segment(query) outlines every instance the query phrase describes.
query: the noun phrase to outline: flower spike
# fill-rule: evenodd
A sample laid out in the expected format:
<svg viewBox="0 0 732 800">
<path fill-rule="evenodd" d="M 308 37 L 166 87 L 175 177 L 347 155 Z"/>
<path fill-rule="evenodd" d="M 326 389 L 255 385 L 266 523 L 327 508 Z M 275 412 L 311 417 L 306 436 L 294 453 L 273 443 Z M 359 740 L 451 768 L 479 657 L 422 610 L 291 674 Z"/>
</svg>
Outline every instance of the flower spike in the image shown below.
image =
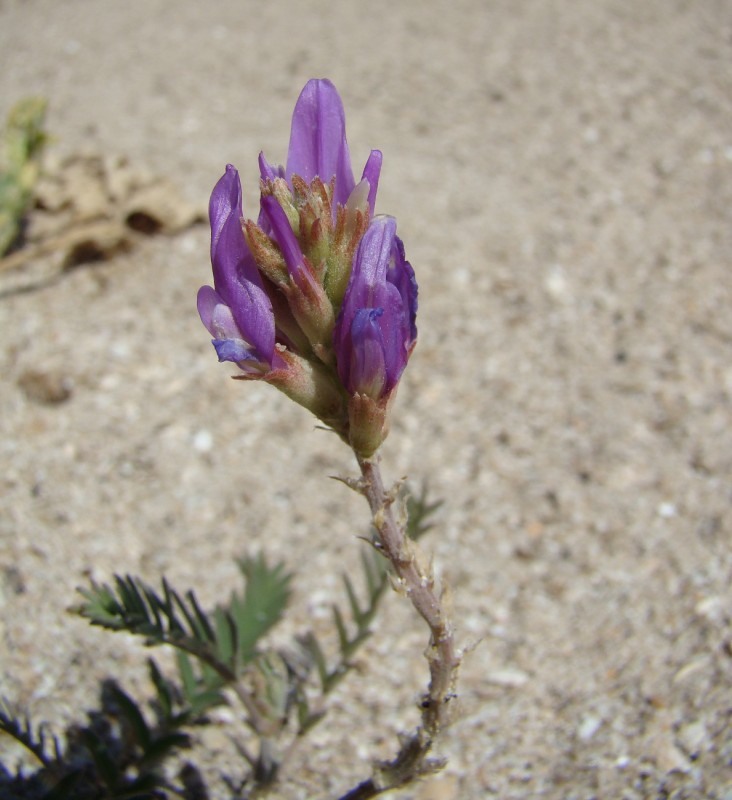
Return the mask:
<svg viewBox="0 0 732 800">
<path fill-rule="evenodd" d="M 243 219 L 240 179 L 230 164 L 212 192 L 210 208 L 213 285 L 200 288 L 197 307 L 221 361 L 232 361 L 242 370 L 241 379 L 264 379 L 315 413 L 353 446 L 359 456 L 369 458 L 387 434 L 388 410 L 416 340 L 417 285 L 392 218 L 374 216 L 382 162 L 382 152 L 372 149 L 357 184 L 352 170 L 342 101 L 331 81 L 316 78 L 305 85 L 294 108 L 286 168 L 271 165 L 260 152 L 259 160 L 261 198 L 258 220 Z"/>
</svg>

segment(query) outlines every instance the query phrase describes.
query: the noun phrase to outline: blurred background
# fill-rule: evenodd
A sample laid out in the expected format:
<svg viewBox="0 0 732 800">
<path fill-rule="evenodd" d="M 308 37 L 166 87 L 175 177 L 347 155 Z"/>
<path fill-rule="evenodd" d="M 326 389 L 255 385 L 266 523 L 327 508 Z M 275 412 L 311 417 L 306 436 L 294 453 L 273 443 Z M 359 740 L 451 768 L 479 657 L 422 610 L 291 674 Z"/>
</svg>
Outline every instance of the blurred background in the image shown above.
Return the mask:
<svg viewBox="0 0 732 800">
<path fill-rule="evenodd" d="M 354 172 L 359 173 L 372 147 L 385 153 L 376 211 L 394 215 L 420 285 L 419 344 L 403 381 L 384 455 L 386 475 L 428 481 L 445 503 L 425 545 L 453 590 L 459 640 L 466 648 L 459 711 L 441 746 L 449 767 L 435 781 L 402 792 L 403 798 L 732 798 L 731 394 L 732 6 L 725 0 L 475 0 L 359 3 L 160 0 L 120 3 L 109 0 L 0 0 L 0 119 L 24 96 L 48 99 L 46 160 L 55 168 L 79 156 L 116 160 L 175 185 L 176 198 L 202 214 L 226 162 L 241 171 L 246 215 L 257 216 L 259 150 L 273 163 L 285 163 L 292 106 L 308 77 L 330 77 L 343 96 Z M 50 251 L 0 272 L 0 691 L 60 731 L 95 702 L 100 679 L 113 673 L 142 698 L 148 686 L 140 644 L 96 630 L 67 612 L 79 585 L 129 572 L 155 582 L 162 572 L 212 605 L 237 586 L 236 555 L 263 550 L 297 568 L 295 604 L 280 637 L 328 621 L 342 570 L 356 566 L 366 504 L 327 477 L 354 473 L 346 451 L 298 408 L 266 386 L 231 382 L 195 312 L 195 292 L 210 279 L 208 229 L 191 222 L 155 236 L 140 232 L 90 263 L 59 263 Z M 392 596 L 356 672 L 332 698 L 331 718 L 297 751 L 278 798 L 335 793 L 365 776 L 370 758 L 391 756 L 397 732 L 417 724 L 415 702 L 426 680 L 423 632 L 400 597 Z M 222 767 L 236 771 L 222 725 L 204 735 L 197 754 L 214 786 Z M 42 281 L 15 280 L 40 268 Z"/>
</svg>

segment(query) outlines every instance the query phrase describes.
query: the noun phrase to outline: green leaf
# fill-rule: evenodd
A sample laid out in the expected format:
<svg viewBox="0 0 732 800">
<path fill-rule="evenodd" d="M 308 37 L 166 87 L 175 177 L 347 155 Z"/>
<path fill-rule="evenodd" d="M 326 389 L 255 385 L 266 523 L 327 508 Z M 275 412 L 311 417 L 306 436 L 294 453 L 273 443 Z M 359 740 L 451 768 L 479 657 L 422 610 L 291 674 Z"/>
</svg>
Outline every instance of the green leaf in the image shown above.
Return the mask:
<svg viewBox="0 0 732 800">
<path fill-rule="evenodd" d="M 290 597 L 291 574 L 287 573 L 282 562 L 270 568 L 261 553 L 255 558 L 244 558 L 237 562 L 246 580 L 245 590 L 242 598 L 234 593 L 227 610 L 235 623 L 237 639 L 237 659 L 239 664 L 245 664 L 251 661 L 256 654 L 256 643 L 279 621 Z"/>
<path fill-rule="evenodd" d="M 118 602 L 113 589 L 107 585 L 99 586 L 93 582 L 91 589 L 78 589 L 79 593 L 85 598 L 86 602 L 82 604 L 76 609 L 79 614 L 89 619 L 91 623 L 113 629 L 124 629 L 125 625 L 123 618 L 123 608 Z"/>
<path fill-rule="evenodd" d="M 214 690 L 203 690 L 194 695 L 191 699 L 191 714 L 194 721 L 200 718 L 210 709 L 227 703 L 225 696 L 220 691 Z"/>
<path fill-rule="evenodd" d="M 191 655 L 206 664 L 226 682 L 231 682 L 236 677 L 230 660 L 222 661 L 217 654 L 217 642 L 213 626 L 199 606 L 193 593 L 189 591 L 184 599 L 163 579 L 161 597 L 150 587 L 137 578 L 115 576 L 115 588 L 93 584 L 91 588 L 79 590 L 86 601 L 76 610 L 92 623 L 114 630 L 125 630 L 131 633 L 144 636 L 148 645 L 168 644 Z"/>
<path fill-rule="evenodd" d="M 412 540 L 417 540 L 426 534 L 433 526 L 431 519 L 444 502 L 443 500 L 429 501 L 429 486 L 426 481 L 422 486 L 419 496 L 409 493 L 407 495 L 407 505 L 408 519 L 406 533 Z"/>
<path fill-rule="evenodd" d="M 344 583 L 349 602 L 350 607 L 353 618 L 356 624 L 360 626 L 360 622 L 362 617 L 362 613 L 353 585 L 348 575 L 344 573 L 342 577 Z"/>
<path fill-rule="evenodd" d="M 219 658 L 224 662 L 232 666 L 233 671 L 236 669 L 237 638 L 237 629 L 236 624 L 230 614 L 218 607 L 214 612 L 215 635 L 215 639 L 217 643 L 217 650 Z"/>
<path fill-rule="evenodd" d="M 206 672 L 204 664 L 200 675 L 196 675 L 191 657 L 179 650 L 176 654 L 178 668 L 181 679 L 183 696 L 190 711 L 190 715 L 194 721 L 205 713 L 211 707 L 226 704 L 225 698 L 219 690 L 222 684 L 221 678 L 210 670 Z"/>
<path fill-rule="evenodd" d="M 83 769 L 77 769 L 65 775 L 43 796 L 43 800 L 68 800 L 76 796 L 76 790 L 83 777 Z"/>
<path fill-rule="evenodd" d="M 386 584 L 386 562 L 382 556 L 371 551 L 361 550 L 361 559 L 362 567 L 365 577 L 370 598 L 382 592 Z"/>
<path fill-rule="evenodd" d="M 81 740 L 91 755 L 98 773 L 107 788 L 112 792 L 116 791 L 120 776 L 118 768 L 114 760 L 106 748 L 103 741 L 88 727 L 81 729 L 80 734 Z"/>
<path fill-rule="evenodd" d="M 316 637 L 313 632 L 309 632 L 299 640 L 310 656 L 316 667 L 323 688 L 325 688 L 328 678 L 328 671 L 327 662 L 323 651 Z"/>
<path fill-rule="evenodd" d="M 221 688 L 237 680 L 244 666 L 255 658 L 259 641 L 281 617 L 289 598 L 291 577 L 281 563 L 270 567 L 263 555 L 238 562 L 246 581 L 243 595 L 233 594 L 228 607 L 216 609 L 210 617 L 200 607 L 192 590 L 181 596 L 163 577 L 161 594 L 137 578 L 115 576 L 114 586 L 92 584 L 91 588 L 79 590 L 85 600 L 77 610 L 92 623 L 113 630 L 124 630 L 144 637 L 148 645 L 169 644 L 187 656 L 179 658 L 179 668 L 185 697 L 193 713 L 200 713 L 208 707 L 223 702 Z M 170 716 L 173 698 L 163 684 L 159 673 L 150 673 L 157 689 L 161 706 Z M 140 720 L 136 720 L 138 734 L 144 736 Z M 199 663 L 195 670 L 190 657 Z"/>
<path fill-rule="evenodd" d="M 147 620 L 148 616 L 148 603 L 157 623 L 161 620 L 157 609 L 157 603 L 151 601 L 145 588 L 142 584 L 138 587 L 134 579 L 130 576 L 123 577 L 115 576 L 117 582 L 119 595 L 121 600 L 130 620 Z M 154 599 L 154 592 L 152 596 Z M 148 602 L 146 605 L 146 598 Z"/>
<path fill-rule="evenodd" d="M 142 713 L 133 699 L 128 695 L 116 684 L 112 684 L 109 690 L 114 701 L 119 707 L 121 713 L 124 719 L 128 724 L 133 734 L 135 742 L 144 752 L 150 746 L 151 740 L 151 733 Z"/>
<path fill-rule="evenodd" d="M 195 628 L 198 632 L 199 638 L 206 639 L 211 642 L 216 642 L 216 636 L 212 627 L 206 615 L 199 607 L 194 591 L 190 590 L 186 593 L 186 597 L 192 609 L 195 621 Z"/>
<path fill-rule="evenodd" d="M 161 609 L 165 614 L 168 620 L 169 631 L 173 634 L 184 635 L 186 631 L 176 615 L 176 606 L 186 611 L 180 598 L 174 590 L 170 586 L 164 577 L 162 580 L 164 595 L 164 600 Z M 159 601 L 156 596 L 150 589 L 149 591 L 153 601 Z M 195 636 L 195 626 L 189 625 L 189 628 Z M 186 612 L 185 615 L 188 621 L 190 618 Z"/>
<path fill-rule="evenodd" d="M 155 687 L 158 704 L 165 720 L 170 720 L 173 712 L 173 686 L 164 676 L 159 669 L 157 665 L 152 659 L 148 659 L 148 667 L 150 678 Z"/>
<path fill-rule="evenodd" d="M 190 657 L 185 652 L 177 651 L 176 655 L 176 659 L 180 677 L 182 682 L 182 686 L 185 697 L 190 703 L 190 698 L 195 695 L 198 687 Z"/>
<path fill-rule="evenodd" d="M 257 655 L 254 666 L 261 677 L 264 690 L 257 691 L 257 698 L 262 707 L 267 709 L 267 715 L 270 719 L 278 721 L 286 719 L 291 703 L 294 698 L 294 690 L 295 676 L 287 662 L 282 655 L 273 650 Z"/>
<path fill-rule="evenodd" d="M 22 745 L 38 759 L 41 764 L 48 766 L 53 759 L 46 754 L 46 737 L 43 723 L 38 726 L 37 732 L 34 732 L 32 722 L 27 714 L 23 717 L 15 713 L 10 704 L 5 698 L 0 698 L 0 730 L 13 738 Z M 54 737 L 54 742 L 57 753 L 59 748 L 58 742 Z"/>
<path fill-rule="evenodd" d="M 33 201 L 33 190 L 40 173 L 40 155 L 47 139 L 44 129 L 45 114 L 47 103 L 44 98 L 30 97 L 22 100 L 11 108 L 0 142 L 0 258 L 7 252 L 19 236 L 23 219 L 30 209 Z"/>
<path fill-rule="evenodd" d="M 333 612 L 334 622 L 337 630 L 339 641 L 339 645 L 341 653 L 344 657 L 349 648 L 349 638 L 343 616 L 338 607 L 334 605 L 332 610 Z"/>
<path fill-rule="evenodd" d="M 154 766 L 160 763 L 172 753 L 175 749 L 184 749 L 190 746 L 190 738 L 186 733 L 180 732 L 173 732 L 155 738 L 145 750 L 142 762 L 144 766 Z"/>
</svg>

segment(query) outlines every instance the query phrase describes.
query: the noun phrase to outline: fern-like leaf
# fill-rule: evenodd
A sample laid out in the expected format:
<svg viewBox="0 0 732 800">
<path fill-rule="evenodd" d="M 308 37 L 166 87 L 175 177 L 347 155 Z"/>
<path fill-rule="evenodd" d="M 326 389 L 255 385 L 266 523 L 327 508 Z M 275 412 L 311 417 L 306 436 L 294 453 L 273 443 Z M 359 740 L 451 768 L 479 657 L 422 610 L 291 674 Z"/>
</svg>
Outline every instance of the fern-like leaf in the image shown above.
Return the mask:
<svg viewBox="0 0 732 800">
<path fill-rule="evenodd" d="M 120 782 L 121 773 L 119 768 L 102 738 L 90 726 L 79 730 L 79 739 L 90 754 L 97 772 L 108 791 L 114 796 Z"/>
<path fill-rule="evenodd" d="M 243 594 L 233 593 L 228 606 L 217 608 L 211 615 L 202 610 L 192 590 L 182 595 L 163 578 L 161 594 L 137 578 L 116 576 L 113 586 L 92 584 L 91 588 L 79 590 L 85 600 L 77 611 L 92 623 L 113 630 L 124 630 L 144 637 L 148 646 L 168 644 L 197 659 L 202 664 L 196 689 L 189 685 L 189 698 L 196 697 L 195 706 L 199 709 L 202 692 L 218 691 L 223 684 L 230 684 L 240 676 L 243 667 L 256 658 L 258 641 L 279 621 L 290 596 L 291 575 L 286 572 L 283 564 L 268 565 L 264 556 L 242 559 L 238 564 L 246 581 Z M 182 672 L 184 687 L 188 685 Z"/>
<path fill-rule="evenodd" d="M 177 693 L 175 685 L 165 677 L 153 659 L 148 659 L 148 669 L 151 681 L 155 687 L 156 693 L 157 708 L 162 719 L 168 722 L 174 720 L 174 705 Z"/>
<path fill-rule="evenodd" d="M 116 684 L 110 684 L 108 691 L 110 696 L 110 700 L 114 703 L 120 715 L 124 720 L 131 733 L 135 744 L 144 752 L 150 747 L 152 739 L 151 732 L 142 712 L 133 699 Z"/>
<path fill-rule="evenodd" d="M 181 681 L 181 693 L 186 709 L 185 713 L 187 721 L 193 722 L 200 719 L 210 708 L 225 704 L 226 700 L 222 692 L 223 682 L 217 674 L 203 668 L 196 669 L 190 657 L 184 651 L 178 651 L 176 655 L 179 674 Z"/>
<path fill-rule="evenodd" d="M 351 617 L 348 621 L 343 611 L 337 605 L 332 608 L 333 621 L 339 644 L 339 656 L 334 665 L 329 667 L 320 643 L 312 632 L 301 638 L 300 642 L 318 673 L 323 693 L 328 693 L 351 668 L 354 654 L 372 633 L 371 626 L 388 585 L 389 565 L 379 552 L 371 551 L 361 553 L 361 564 L 366 593 L 366 600 L 359 599 L 353 580 L 346 573 L 342 577 Z M 406 535 L 415 541 L 425 535 L 432 527 L 431 519 L 442 504 L 442 500 L 432 501 L 429 496 L 429 487 L 425 484 L 418 496 L 411 494 L 406 487 L 403 496 L 407 510 Z M 300 712 L 307 728 L 313 723 L 306 709 Z"/>
<path fill-rule="evenodd" d="M 344 574 L 342 578 L 350 612 L 349 621 L 337 605 L 332 607 L 333 621 L 338 640 L 339 650 L 338 658 L 333 666 L 328 665 L 324 652 L 314 633 L 310 632 L 299 640 L 317 671 L 323 693 L 327 694 L 352 667 L 352 658 L 358 648 L 371 634 L 371 624 L 377 611 L 379 603 L 388 584 L 386 562 L 377 552 L 362 553 L 361 562 L 364 582 L 366 586 L 367 594 L 365 601 L 360 601 L 353 582 L 349 576 Z M 317 721 L 305 714 L 305 730 Z"/>
<path fill-rule="evenodd" d="M 115 576 L 115 586 L 92 584 L 92 588 L 79 590 L 86 601 L 76 610 L 93 624 L 113 630 L 124 630 L 144 637 L 148 646 L 168 644 L 186 652 L 207 663 L 226 680 L 234 680 L 231 665 L 218 660 L 215 643 L 208 639 L 213 627 L 207 621 L 205 625 L 201 621 L 204 617 L 191 591 L 184 600 L 164 579 L 162 597 L 138 578 Z"/>
<path fill-rule="evenodd" d="M 430 522 L 434 515 L 445 502 L 441 500 L 431 500 L 429 496 L 430 492 L 428 483 L 424 481 L 419 496 L 414 495 L 407 488 L 407 495 L 406 499 L 408 518 L 406 529 L 407 536 L 414 540 L 418 540 L 433 528 L 434 523 Z"/>
<path fill-rule="evenodd" d="M 22 716 L 16 712 L 5 698 L 0 698 L 0 730 L 13 738 L 34 755 L 43 766 L 48 766 L 54 759 L 47 752 L 47 739 L 43 724 L 34 729 L 32 722 L 27 714 Z M 53 741 L 56 758 L 59 754 L 59 743 L 54 736 Z"/>
<path fill-rule="evenodd" d="M 243 596 L 233 595 L 227 610 L 236 625 L 237 651 L 237 660 L 239 665 L 250 662 L 256 654 L 256 644 L 280 619 L 290 597 L 291 574 L 287 573 L 283 564 L 277 564 L 271 568 L 261 554 L 254 558 L 243 558 L 237 563 L 247 582 Z"/>
</svg>

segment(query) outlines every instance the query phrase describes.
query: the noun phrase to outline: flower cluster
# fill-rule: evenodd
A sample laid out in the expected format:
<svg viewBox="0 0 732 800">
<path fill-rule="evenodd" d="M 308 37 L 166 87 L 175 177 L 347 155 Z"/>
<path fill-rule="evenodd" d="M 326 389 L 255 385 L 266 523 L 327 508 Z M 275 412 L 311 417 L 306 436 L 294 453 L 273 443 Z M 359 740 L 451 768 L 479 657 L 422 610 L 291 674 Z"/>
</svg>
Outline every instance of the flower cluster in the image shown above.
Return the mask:
<svg viewBox="0 0 732 800">
<path fill-rule="evenodd" d="M 417 284 L 392 218 L 374 214 L 382 157 L 378 150 L 371 151 L 358 184 L 354 179 L 346 137 L 344 108 L 335 87 L 327 80 L 310 80 L 302 91 L 294 110 L 286 168 L 271 166 L 260 153 L 260 212 L 257 221 L 243 217 L 240 178 L 231 164 L 213 190 L 209 208 L 214 287 L 203 286 L 198 293 L 198 313 L 212 337 L 219 360 L 237 363 L 243 379 L 260 379 L 272 384 L 312 412 L 349 442 L 360 457 L 371 457 L 387 434 L 389 406 L 416 341 Z"/>
</svg>

